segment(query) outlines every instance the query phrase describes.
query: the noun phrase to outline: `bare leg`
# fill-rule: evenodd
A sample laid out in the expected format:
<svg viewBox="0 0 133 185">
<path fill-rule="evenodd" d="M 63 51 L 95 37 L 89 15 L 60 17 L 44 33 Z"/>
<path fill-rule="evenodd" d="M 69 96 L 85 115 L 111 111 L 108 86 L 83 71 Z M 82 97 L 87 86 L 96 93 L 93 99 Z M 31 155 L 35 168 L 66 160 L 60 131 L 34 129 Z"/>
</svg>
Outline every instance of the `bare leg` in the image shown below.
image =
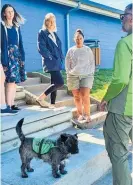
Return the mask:
<svg viewBox="0 0 133 185">
<path fill-rule="evenodd" d="M 38 98 L 38 100 L 44 100 L 46 97 L 45 93 L 43 92 Z"/>
<path fill-rule="evenodd" d="M 77 109 L 78 118 L 80 115 L 81 117 L 83 112 L 82 109 L 82 101 L 80 93 L 80 90 L 78 89 L 74 90 L 72 90 L 72 91 L 74 98 L 75 105 Z"/>
<path fill-rule="evenodd" d="M 16 84 L 14 82 L 14 91 L 12 95 L 12 104 L 10 105 L 14 105 L 15 103 L 14 102 L 16 94 Z"/>
<path fill-rule="evenodd" d="M 88 88 L 81 88 L 80 91 L 83 104 L 84 110 L 84 114 L 86 118 L 86 121 L 89 122 L 91 121 L 90 116 L 90 89 Z"/>
<path fill-rule="evenodd" d="M 7 106 L 8 104 L 11 108 L 13 100 L 14 96 L 15 86 L 14 84 L 16 83 L 6 83 L 6 100 Z"/>
</svg>

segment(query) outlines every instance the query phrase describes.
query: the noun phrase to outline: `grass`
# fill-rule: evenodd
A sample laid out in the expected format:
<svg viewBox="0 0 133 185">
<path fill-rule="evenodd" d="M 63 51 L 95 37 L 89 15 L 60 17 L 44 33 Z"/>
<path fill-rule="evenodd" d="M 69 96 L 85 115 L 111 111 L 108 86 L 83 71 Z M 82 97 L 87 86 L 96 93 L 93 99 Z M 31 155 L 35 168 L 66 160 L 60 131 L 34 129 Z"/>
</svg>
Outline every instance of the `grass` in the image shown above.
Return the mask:
<svg viewBox="0 0 133 185">
<path fill-rule="evenodd" d="M 102 100 L 102 99 L 104 96 L 111 81 L 112 77 L 112 69 L 100 69 L 99 71 L 95 73 L 94 81 L 93 86 L 93 88 L 91 90 L 91 96 L 98 100 Z"/>
<path fill-rule="evenodd" d="M 100 101 L 101 99 L 102 101 L 103 96 L 104 96 L 111 81 L 112 77 L 112 69 L 100 69 L 99 71 L 95 73 L 94 81 L 93 86 L 93 88 L 91 90 L 91 96 Z M 65 85 L 66 83 L 66 75 L 65 71 L 62 71 L 62 75 L 64 79 Z M 50 76 L 49 73 L 45 73 L 42 71 L 38 71 L 39 73 L 44 74 L 47 76 Z"/>
</svg>

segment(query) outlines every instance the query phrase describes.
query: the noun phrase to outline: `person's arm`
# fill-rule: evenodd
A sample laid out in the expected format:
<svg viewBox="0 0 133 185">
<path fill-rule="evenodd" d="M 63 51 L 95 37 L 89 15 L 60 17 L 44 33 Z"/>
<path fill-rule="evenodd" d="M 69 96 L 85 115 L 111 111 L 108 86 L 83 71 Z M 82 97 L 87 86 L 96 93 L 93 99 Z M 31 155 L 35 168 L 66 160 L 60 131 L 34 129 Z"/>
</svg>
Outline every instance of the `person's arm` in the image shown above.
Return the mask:
<svg viewBox="0 0 133 185">
<path fill-rule="evenodd" d="M 131 54 L 126 43 L 122 40 L 120 40 L 117 45 L 115 53 L 114 64 L 114 70 L 111 84 L 109 86 L 107 92 L 104 97 L 103 100 L 105 100 L 107 102 L 109 101 L 115 97 L 128 85 L 131 71 Z"/>
<path fill-rule="evenodd" d="M 89 48 L 90 62 L 90 68 L 93 75 L 95 71 L 95 62 L 94 55 L 91 49 Z"/>
<path fill-rule="evenodd" d="M 18 28 L 19 36 L 19 46 L 21 57 L 21 61 L 24 62 L 25 60 L 25 54 L 24 50 L 22 37 L 20 27 Z"/>
<path fill-rule="evenodd" d="M 43 58 L 50 58 L 48 59 L 52 60 L 52 55 L 48 49 L 47 50 L 46 43 L 46 39 L 44 35 L 43 36 L 43 31 L 41 30 L 38 34 L 38 43 L 37 44 L 39 53 L 40 53 Z"/>
<path fill-rule="evenodd" d="M 5 30 L 3 25 L 1 23 L 1 63 L 3 67 L 3 68 L 5 72 L 7 70 L 9 66 L 8 57 L 7 42 L 7 40 Z"/>
<path fill-rule="evenodd" d="M 69 72 L 71 68 L 71 61 L 72 63 L 71 59 L 72 60 L 70 55 L 70 51 L 69 49 L 66 55 L 65 61 L 65 65 L 66 73 L 70 73 Z"/>
</svg>

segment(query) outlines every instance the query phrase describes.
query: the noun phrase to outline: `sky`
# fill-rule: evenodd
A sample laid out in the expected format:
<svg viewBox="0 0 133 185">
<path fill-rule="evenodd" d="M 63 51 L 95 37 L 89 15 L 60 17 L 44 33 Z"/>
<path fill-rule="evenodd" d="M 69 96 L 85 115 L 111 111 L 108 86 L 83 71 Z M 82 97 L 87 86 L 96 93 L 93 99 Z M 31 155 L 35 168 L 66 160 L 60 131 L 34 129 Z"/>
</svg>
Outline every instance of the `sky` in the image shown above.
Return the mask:
<svg viewBox="0 0 133 185">
<path fill-rule="evenodd" d="M 127 5 L 133 2 L 131 1 L 133 0 L 90 0 L 94 2 L 95 2 L 109 6 L 111 6 L 111 7 L 119 9 L 124 10 Z"/>
</svg>

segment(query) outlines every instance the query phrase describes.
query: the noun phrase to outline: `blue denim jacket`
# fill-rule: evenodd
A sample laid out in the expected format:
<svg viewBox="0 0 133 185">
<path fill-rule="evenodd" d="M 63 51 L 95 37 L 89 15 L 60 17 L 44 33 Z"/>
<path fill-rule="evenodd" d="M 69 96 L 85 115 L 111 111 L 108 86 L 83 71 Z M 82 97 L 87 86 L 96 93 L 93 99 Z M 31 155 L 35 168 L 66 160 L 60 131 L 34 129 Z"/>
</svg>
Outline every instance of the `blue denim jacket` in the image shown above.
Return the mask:
<svg viewBox="0 0 133 185">
<path fill-rule="evenodd" d="M 47 72 L 54 71 L 58 71 L 62 70 L 63 62 L 64 58 L 62 53 L 61 42 L 59 38 L 55 32 L 54 33 L 56 40 L 57 45 L 55 44 L 49 36 L 50 34 L 48 30 L 40 30 L 38 34 L 38 50 L 42 57 L 43 66 L 46 73 Z"/>
<path fill-rule="evenodd" d="M 7 29 L 5 25 L 4 26 L 4 22 L 2 22 L 1 25 L 1 62 L 3 66 L 4 67 L 8 67 L 9 63 L 8 58 L 8 42 Z M 18 36 L 18 44 L 21 57 L 21 61 L 23 61 L 24 63 L 25 59 L 25 54 L 23 46 L 22 37 L 20 29 L 20 27 L 16 27 L 16 29 Z"/>
</svg>

